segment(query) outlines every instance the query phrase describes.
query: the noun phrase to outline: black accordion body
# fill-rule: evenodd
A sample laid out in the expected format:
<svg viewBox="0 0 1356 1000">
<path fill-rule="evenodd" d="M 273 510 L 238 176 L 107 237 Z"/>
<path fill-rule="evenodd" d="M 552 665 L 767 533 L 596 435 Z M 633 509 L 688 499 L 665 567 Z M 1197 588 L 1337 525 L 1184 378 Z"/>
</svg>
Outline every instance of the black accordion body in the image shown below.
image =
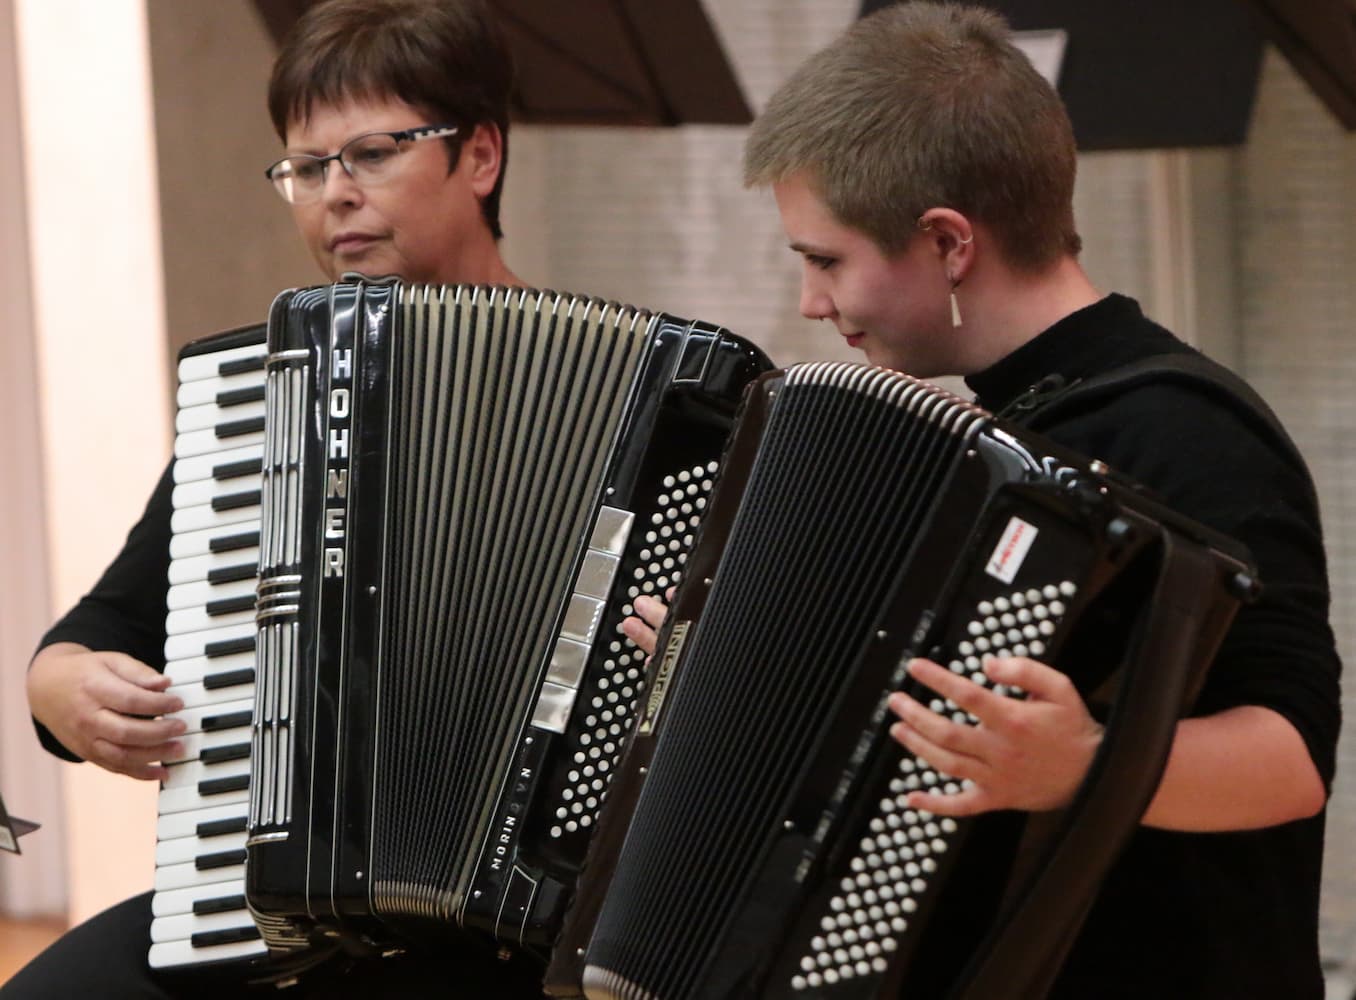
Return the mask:
<svg viewBox="0 0 1356 1000">
<path fill-rule="evenodd" d="M 660 594 L 680 578 L 745 386 L 770 363 L 755 347 L 717 327 L 593 299 L 525 289 L 356 282 L 283 293 L 270 312 L 258 481 L 257 588 L 257 660 L 248 753 L 231 766 L 249 815 L 241 821 L 243 898 L 269 952 L 300 955 L 317 942 L 347 939 L 360 951 L 435 941 L 460 927 L 544 954 L 555 939 L 608 786 L 644 698 L 643 655 L 617 629 L 638 594 Z M 207 907 L 224 907 L 239 898 L 209 886 Z M 211 960 L 204 947 L 190 961 Z"/>
<path fill-rule="evenodd" d="M 554 994 L 633 1000 L 716 1000 L 739 997 L 1040 997 L 1048 987 L 1103 874 L 1132 830 L 1157 784 L 1175 725 L 1253 578 L 1236 546 L 1113 481 L 1104 467 L 1068 453 L 926 383 L 867 365 L 815 364 L 765 376 L 750 394 L 694 554 L 661 639 L 642 723 L 616 782 L 547 984 Z M 1058 813 L 947 819 L 906 808 L 909 790 L 960 786 L 888 738 L 887 693 L 901 688 L 955 721 L 974 721 L 906 676 L 908 659 L 924 655 L 982 683 L 984 654 L 1028 655 L 1065 669 L 1107 729 L 1101 749 L 1072 806 Z"/>
<path fill-rule="evenodd" d="M 302 945 L 317 928 L 382 935 L 392 924 L 417 937 L 422 927 L 460 924 L 521 945 L 549 946 L 640 696 L 642 654 L 624 645 L 617 630 L 633 596 L 675 580 L 744 386 L 764 364 L 752 347 L 717 329 L 676 322 L 591 299 L 509 289 L 355 285 L 280 297 L 271 315 L 258 613 L 260 654 L 246 892 L 269 946 Z"/>
</svg>

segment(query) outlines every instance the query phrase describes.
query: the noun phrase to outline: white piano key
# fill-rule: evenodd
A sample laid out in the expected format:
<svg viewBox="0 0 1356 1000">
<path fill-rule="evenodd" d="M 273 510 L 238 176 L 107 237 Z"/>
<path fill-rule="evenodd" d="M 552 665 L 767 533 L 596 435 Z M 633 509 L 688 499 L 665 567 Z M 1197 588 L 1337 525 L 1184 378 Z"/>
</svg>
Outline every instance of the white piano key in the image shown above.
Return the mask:
<svg viewBox="0 0 1356 1000">
<path fill-rule="evenodd" d="M 215 764 L 204 764 L 198 761 L 188 761 L 168 766 L 169 776 L 162 783 L 162 791 L 166 792 L 177 788 L 194 787 L 203 781 L 249 775 L 249 759 L 242 759 Z M 204 803 L 215 798 L 209 796 L 204 798 Z"/>
<path fill-rule="evenodd" d="M 267 948 L 262 939 L 201 948 L 194 948 L 189 941 L 168 942 L 151 946 L 148 957 L 149 965 L 153 968 L 169 968 L 256 957 L 267 954 Z"/>
<path fill-rule="evenodd" d="M 197 606 L 204 606 L 215 601 L 254 596 L 257 581 L 250 579 L 219 584 L 213 584 L 203 581 L 170 586 L 167 596 L 167 609 L 172 610 L 188 609 Z"/>
<path fill-rule="evenodd" d="M 254 608 L 226 614 L 209 615 L 205 607 L 198 606 L 171 611 L 166 617 L 166 631 L 168 635 L 174 636 L 243 623 L 253 625 L 255 618 Z"/>
<path fill-rule="evenodd" d="M 224 439 L 222 443 L 225 450 L 210 451 L 191 457 L 180 457 L 175 464 L 173 477 L 176 484 L 213 479 L 213 470 L 218 466 L 248 461 L 262 460 L 263 444 L 255 444 L 244 446 L 234 439 Z"/>
<path fill-rule="evenodd" d="M 152 912 L 155 917 L 191 914 L 195 902 L 202 900 L 220 899 L 244 894 L 244 879 L 224 881 L 207 886 L 197 886 L 154 893 L 152 899 Z"/>
<path fill-rule="evenodd" d="M 248 548 L 236 549 L 219 552 L 209 552 L 189 557 L 172 559 L 169 571 L 169 581 L 171 585 L 205 580 L 212 572 L 240 567 L 253 567 L 255 576 L 250 579 L 257 578 L 257 568 L 259 553 L 258 546 Z M 231 534 L 240 533 L 233 528 Z M 210 545 L 210 537 L 206 540 Z"/>
<path fill-rule="evenodd" d="M 151 927 L 151 940 L 155 943 L 190 940 L 193 934 L 254 927 L 254 923 L 247 909 L 242 909 L 225 912 L 199 915 L 190 913 L 153 919 Z"/>
<path fill-rule="evenodd" d="M 231 880 L 244 879 L 244 864 L 199 871 L 192 862 L 187 862 L 158 868 L 155 873 L 154 888 L 157 892 L 161 891 L 193 887 L 204 887 Z"/>
<path fill-rule="evenodd" d="M 181 409 L 216 401 L 218 394 L 263 386 L 266 380 L 266 372 L 259 370 L 212 378 L 197 379 L 179 384 L 176 396 L 176 405 Z"/>
<path fill-rule="evenodd" d="M 204 677 L 213 674 L 255 667 L 255 652 L 250 650 L 219 657 L 209 658 L 202 656 L 167 662 L 164 673 L 171 678 L 171 688 L 201 683 Z"/>
<path fill-rule="evenodd" d="M 256 631 L 255 624 L 251 620 L 248 624 L 219 622 L 211 628 L 196 632 L 170 634 L 167 638 L 164 652 L 167 661 L 183 660 L 204 656 L 208 645 L 220 642 L 247 639 L 253 640 Z"/>
<path fill-rule="evenodd" d="M 206 855 L 235 850 L 243 850 L 247 835 L 243 832 L 203 839 L 185 837 L 157 843 L 155 857 L 157 866 L 165 866 L 193 861 L 197 858 Z"/>
<path fill-rule="evenodd" d="M 174 533 L 213 529 L 219 534 L 226 535 L 241 533 L 248 529 L 232 527 L 247 522 L 252 526 L 247 530 L 258 530 L 260 519 L 260 509 L 254 506 L 218 511 L 214 510 L 210 504 L 199 504 L 191 507 L 175 509 L 172 514 L 171 527 Z"/>
<path fill-rule="evenodd" d="M 238 697 L 244 693 L 244 689 L 231 689 L 237 692 L 237 700 L 227 702 L 211 703 L 186 708 L 167 717 L 183 720 L 187 728 L 186 735 L 203 731 L 202 724 L 204 717 L 232 715 L 242 712 L 253 713 L 254 701 L 252 693 L 245 697 Z"/>
<path fill-rule="evenodd" d="M 157 837 L 159 841 L 175 839 L 189 839 L 196 840 L 196 829 L 199 824 L 244 817 L 247 813 L 247 805 L 235 804 L 207 806 L 165 814 L 158 817 L 157 824 Z M 216 838 L 208 838 L 204 843 L 209 842 Z"/>
<path fill-rule="evenodd" d="M 262 474 L 251 474 L 222 480 L 210 479 L 197 480 L 177 485 L 172 492 L 172 507 L 176 510 L 199 505 L 211 505 L 213 500 L 225 496 L 261 491 Z M 259 503 L 246 505 L 255 509 L 254 517 L 259 517 L 258 511 Z"/>
<path fill-rule="evenodd" d="M 180 433 L 176 436 L 174 450 L 175 458 L 186 458 L 254 445 L 262 445 L 264 438 L 263 431 L 256 431 L 220 439 L 213 428 Z"/>
<path fill-rule="evenodd" d="M 266 357 L 267 349 L 263 342 L 229 349 L 194 355 L 181 359 L 178 366 L 178 377 L 181 382 L 221 378 L 220 365 L 225 362 L 231 362 L 257 358 L 262 360 Z"/>
<path fill-rule="evenodd" d="M 225 537 L 259 532 L 260 523 L 257 517 L 254 521 L 244 521 L 233 523 L 225 527 L 202 529 L 175 535 L 170 548 L 172 563 L 181 559 L 206 555 L 211 553 L 211 545 L 214 540 Z M 230 550 L 239 553 L 243 557 L 246 551 L 258 552 L 256 548 L 251 550 L 244 549 Z M 229 556 L 231 552 L 221 552 L 222 556 Z"/>
<path fill-rule="evenodd" d="M 171 713 L 168 717 L 179 718 L 189 711 L 208 708 L 212 706 L 223 705 L 248 698 L 253 698 L 254 682 L 248 683 L 215 688 L 206 688 L 202 683 L 191 683 L 171 686 L 167 692 L 178 696 L 183 700 L 184 708 L 177 713 Z"/>
<path fill-rule="evenodd" d="M 206 801 L 217 804 L 247 803 L 249 793 L 247 789 L 222 793 L 205 798 L 200 794 L 195 786 L 168 788 L 162 789 L 159 798 L 159 811 L 164 814 L 187 811 L 199 807 Z"/>
<path fill-rule="evenodd" d="M 176 433 L 182 433 L 213 428 L 220 424 L 256 417 L 262 417 L 265 412 L 265 401 L 260 400 L 224 407 L 218 406 L 214 401 L 178 410 L 175 425 Z"/>
</svg>

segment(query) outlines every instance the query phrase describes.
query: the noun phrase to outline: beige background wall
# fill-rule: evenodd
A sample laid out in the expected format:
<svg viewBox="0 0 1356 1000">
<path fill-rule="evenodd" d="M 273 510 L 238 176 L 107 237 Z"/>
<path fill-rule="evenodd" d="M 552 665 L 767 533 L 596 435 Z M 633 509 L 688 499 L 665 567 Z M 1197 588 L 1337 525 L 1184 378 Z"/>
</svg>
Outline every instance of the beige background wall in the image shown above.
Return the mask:
<svg viewBox="0 0 1356 1000">
<path fill-rule="evenodd" d="M 1241 370 L 1270 398 L 1310 457 L 1324 502 L 1334 587 L 1334 620 L 1343 650 L 1356 649 L 1356 559 L 1346 526 L 1356 519 L 1356 413 L 1351 402 L 1352 219 L 1356 217 L 1356 140 L 1340 128 L 1281 60 L 1268 57 L 1249 145 L 1239 150 L 1099 154 L 1082 156 L 1076 206 L 1086 243 L 1085 262 L 1096 283 L 1140 297 L 1149 313 Z M 119 345 L 110 367 L 150 381 L 122 383 L 114 398 L 57 406 L 71 392 L 55 387 L 26 403 L 2 390 L 4 405 L 31 412 L 22 441 L 1 443 L 32 469 L 62 423 L 102 424 L 93 439 L 115 444 L 130 461 L 85 477 L 85 508 L 70 505 L 79 475 L 48 468 L 26 496 L 28 525 L 46 520 L 54 607 L 93 578 L 163 462 L 170 393 L 161 381 L 174 343 L 263 317 L 274 292 L 316 278 L 281 205 L 260 176 L 278 146 L 262 107 L 270 54 L 267 36 L 247 0 L 146 0 L 152 53 L 166 333 L 158 333 L 158 302 L 143 302 L 146 324 L 98 331 L 97 341 Z M 850 356 L 828 325 L 806 322 L 795 315 L 797 274 L 768 196 L 739 186 L 741 128 L 692 127 L 646 131 L 521 128 L 514 131 L 506 203 L 506 255 L 520 274 L 534 283 L 601 294 L 722 323 L 762 343 L 778 361 Z M 755 108 L 797 62 L 849 23 L 856 0 L 711 0 L 707 5 Z M 1323 948 L 1335 966 L 1356 958 L 1356 867 L 1348 858 L 1356 831 L 1356 778 L 1348 739 L 1331 814 Z M 23 584 L 9 575 L 0 581 L 0 630 L 7 687 L 0 686 L 0 779 L 9 796 L 15 770 L 43 775 L 53 768 L 30 742 L 12 685 L 35 631 L 11 642 L 7 612 Z M 14 315 L 40 349 L 83 350 L 86 342 L 53 327 L 43 304 L 54 295 L 50 267 L 95 285 L 124 261 L 91 254 L 82 244 L 59 264 L 34 265 L 33 316 Z M 0 15 L 11 5 L 129 12 L 135 0 L 0 0 Z M 76 839 L 99 838 L 134 821 L 77 811 L 70 821 Z M 28 245 L 32 259 L 48 237 L 25 244 L 6 203 L 0 246 Z M 62 229 L 37 191 L 30 190 L 30 225 Z M 126 130 L 138 106 L 135 87 L 106 116 Z M 148 166 L 129 180 L 104 176 L 84 182 L 103 192 L 156 175 Z M 41 573 L 43 557 L 31 531 L 10 535 L 26 541 L 28 563 Z M 88 210 L 83 227 L 102 232 L 114 224 L 106 209 Z M 7 335 L 4 350 L 24 372 L 23 341 Z M 104 528 L 98 540 L 75 540 L 94 513 Z M 144 228 L 156 207 L 139 202 L 135 220 L 116 223 Z M 78 900 L 84 899 L 85 869 L 69 867 Z M 0 129 L 10 128 L 3 79 L 0 74 Z M 86 121 L 104 95 L 94 94 L 73 120 Z M 8 266 L 0 277 L 22 291 L 23 280 Z M 88 482 L 98 483 L 99 503 L 89 510 Z M 0 183 L 0 197 L 13 199 L 15 187 Z M 0 857 L 0 888 L 10 881 Z M 28 621 L 44 612 L 29 602 Z"/>
<path fill-rule="evenodd" d="M 43 500 L 44 525 L 30 515 L 28 545 L 46 545 L 46 603 L 64 609 L 85 590 L 116 551 L 163 465 L 168 447 L 159 222 L 144 9 L 137 0 L 13 0 L 6 24 L 16 41 L 16 57 L 6 71 L 16 71 L 20 158 L 26 212 L 5 217 L 10 239 L 28 251 L 13 264 L 28 280 L 27 313 L 6 314 L 15 325 L 5 333 L 17 350 L 26 336 L 34 350 L 0 378 L 32 381 L 37 418 L 21 447 L 43 458 L 41 475 L 8 492 Z M 63 766 L 69 910 L 80 916 L 147 884 L 152 845 L 154 788 L 89 768 Z M 22 676 L 27 655 L 38 635 L 31 617 L 6 652 L 5 674 Z M 31 743 L 14 758 L 5 754 L 5 768 L 32 767 L 34 775 L 51 775 L 49 761 Z M 6 697 L 4 730 L 8 736 L 30 728 L 21 707 L 16 713 Z M 16 591 L 34 584 L 5 570 L 6 601 L 19 601 Z M 50 850 L 58 827 L 32 848 Z"/>
<path fill-rule="evenodd" d="M 45 832 L 25 839 L 23 859 L 0 856 L 0 912 L 23 916 L 49 914 L 63 909 L 67 887 L 58 763 L 33 751 L 34 739 L 27 718 L 23 669 L 35 638 L 50 615 L 44 505 L 45 497 L 40 429 L 33 305 L 30 289 L 26 189 L 22 156 L 0 156 L 0 301 L 6 302 L 6 323 L 0 333 L 0 439 L 0 464 L 7 488 L 0 490 L 0 566 L 5 568 L 0 584 L 0 787 L 8 809 L 20 816 L 43 819 Z M 13 0 L 0 0 L 0 149 L 20 150 L 22 143 Z"/>
<path fill-rule="evenodd" d="M 1344 707 L 1346 725 L 1339 749 L 1337 780 L 1329 810 L 1324 890 L 1323 952 L 1350 974 L 1356 966 L 1356 731 L 1356 701 L 1352 680 L 1356 650 L 1356 547 L 1351 536 L 1356 525 L 1356 339 L 1356 233 L 1356 134 L 1343 131 L 1283 61 L 1273 55 L 1266 62 L 1249 145 L 1238 152 L 1238 272 L 1241 368 L 1272 403 L 1307 456 L 1319 489 L 1333 597 L 1332 618 L 1347 665 Z"/>
<path fill-rule="evenodd" d="M 264 170 L 279 154 L 280 144 L 265 110 L 265 91 L 275 49 L 262 22 L 248 0 L 185 3 L 181 0 L 147 0 L 152 60 L 153 93 L 159 163 L 159 191 L 165 264 L 165 305 L 168 334 L 167 364 L 189 340 L 233 327 L 263 321 L 275 291 L 319 280 L 308 254 L 294 233 L 287 208 L 262 175 Z"/>
</svg>

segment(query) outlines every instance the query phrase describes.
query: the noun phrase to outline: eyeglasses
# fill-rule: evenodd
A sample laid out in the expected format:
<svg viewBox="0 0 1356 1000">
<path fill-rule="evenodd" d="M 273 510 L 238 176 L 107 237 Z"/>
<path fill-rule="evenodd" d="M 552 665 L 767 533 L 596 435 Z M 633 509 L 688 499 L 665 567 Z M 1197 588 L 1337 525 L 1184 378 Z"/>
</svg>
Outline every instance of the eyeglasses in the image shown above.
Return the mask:
<svg viewBox="0 0 1356 1000">
<path fill-rule="evenodd" d="M 395 131 L 366 133 L 349 140 L 335 153 L 325 156 L 296 154 L 280 159 L 267 168 L 265 175 L 284 199 L 291 204 L 301 204 L 314 201 L 320 197 L 325 185 L 328 163 L 336 160 L 351 179 L 364 186 L 374 186 L 388 181 L 395 173 L 396 156 L 407 148 L 407 144 L 429 139 L 449 137 L 457 133 L 458 127 L 450 125 L 430 125 Z"/>
</svg>

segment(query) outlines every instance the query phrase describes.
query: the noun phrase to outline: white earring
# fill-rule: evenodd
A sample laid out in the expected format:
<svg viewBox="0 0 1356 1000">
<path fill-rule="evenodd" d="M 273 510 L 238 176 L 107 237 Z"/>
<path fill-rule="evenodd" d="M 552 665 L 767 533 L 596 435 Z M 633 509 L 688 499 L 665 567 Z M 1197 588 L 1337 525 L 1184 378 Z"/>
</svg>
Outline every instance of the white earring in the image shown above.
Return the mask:
<svg viewBox="0 0 1356 1000">
<path fill-rule="evenodd" d="M 955 291 L 955 287 L 953 284 L 950 294 L 950 300 L 951 320 L 953 328 L 959 328 L 962 324 L 962 319 Z"/>
</svg>

